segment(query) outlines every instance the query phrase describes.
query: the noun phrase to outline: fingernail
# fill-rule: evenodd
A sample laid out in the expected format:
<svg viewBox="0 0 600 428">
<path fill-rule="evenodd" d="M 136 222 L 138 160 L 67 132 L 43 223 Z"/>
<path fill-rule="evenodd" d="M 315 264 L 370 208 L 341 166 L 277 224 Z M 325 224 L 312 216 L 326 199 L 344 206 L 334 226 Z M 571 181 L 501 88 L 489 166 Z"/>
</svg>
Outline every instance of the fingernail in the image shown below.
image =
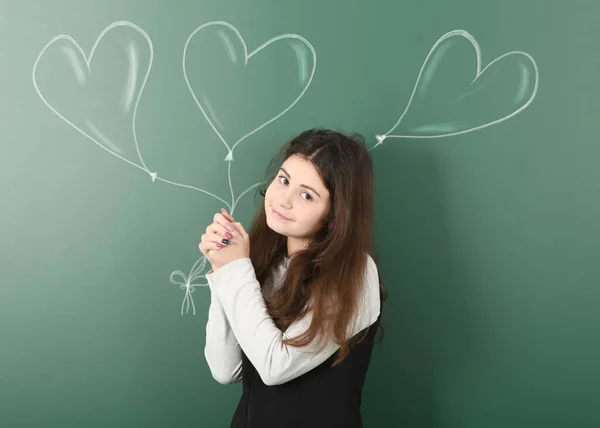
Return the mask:
<svg viewBox="0 0 600 428">
<path fill-rule="evenodd" d="M 218 243 L 216 244 L 218 248 L 222 248 L 225 246 L 222 244 Z"/>
<path fill-rule="evenodd" d="M 226 231 L 225 235 L 227 239 L 231 240 L 233 237 L 233 235 L 231 233 L 227 232 Z"/>
<path fill-rule="evenodd" d="M 230 224 L 228 223 L 227 222 L 225 226 L 229 232 L 233 232 L 233 230 Z"/>
</svg>

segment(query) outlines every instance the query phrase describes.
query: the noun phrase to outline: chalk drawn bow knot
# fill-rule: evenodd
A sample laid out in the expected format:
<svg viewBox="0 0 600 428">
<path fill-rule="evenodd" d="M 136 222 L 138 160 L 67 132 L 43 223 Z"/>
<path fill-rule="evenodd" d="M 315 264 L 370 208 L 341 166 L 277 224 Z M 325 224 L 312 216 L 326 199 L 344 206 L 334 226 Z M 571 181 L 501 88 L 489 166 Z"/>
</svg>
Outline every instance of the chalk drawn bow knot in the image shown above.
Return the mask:
<svg viewBox="0 0 600 428">
<path fill-rule="evenodd" d="M 179 288 L 186 291 L 181 307 L 181 315 L 183 315 L 184 310 L 184 306 L 186 306 L 186 313 L 188 313 L 190 305 L 192 306 L 194 316 L 195 314 L 195 306 L 192 294 L 197 286 L 207 286 L 208 283 L 197 284 L 193 282 L 198 278 L 205 277 L 205 275 L 201 274 L 206 265 L 206 258 L 202 257 L 195 263 L 187 277 L 184 272 L 177 270 L 171 273 L 170 278 L 170 282 L 181 287 Z"/>
</svg>

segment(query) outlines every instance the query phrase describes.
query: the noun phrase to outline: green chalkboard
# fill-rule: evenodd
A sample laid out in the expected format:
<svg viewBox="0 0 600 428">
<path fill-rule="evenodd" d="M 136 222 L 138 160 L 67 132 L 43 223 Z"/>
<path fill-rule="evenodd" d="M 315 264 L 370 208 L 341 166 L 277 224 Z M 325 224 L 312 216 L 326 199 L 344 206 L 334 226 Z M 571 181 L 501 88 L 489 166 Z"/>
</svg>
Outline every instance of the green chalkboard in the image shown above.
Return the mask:
<svg viewBox="0 0 600 428">
<path fill-rule="evenodd" d="M 375 349 L 364 390 L 362 411 L 365 427 L 513 428 L 600 427 L 597 405 L 600 395 L 600 111 L 600 4 L 591 1 L 531 0 L 484 2 L 474 0 L 378 2 L 352 1 L 76 1 L 31 2 L 3 0 L 0 9 L 0 427 L 227 427 L 241 393 L 241 384 L 224 386 L 212 379 L 203 354 L 209 296 L 197 242 L 215 212 L 226 206 L 246 226 L 262 199 L 255 195 L 269 160 L 283 143 L 306 128 L 323 127 L 363 134 L 372 153 L 376 179 L 374 239 L 381 275 L 389 294 L 384 313 L 385 338 Z"/>
</svg>

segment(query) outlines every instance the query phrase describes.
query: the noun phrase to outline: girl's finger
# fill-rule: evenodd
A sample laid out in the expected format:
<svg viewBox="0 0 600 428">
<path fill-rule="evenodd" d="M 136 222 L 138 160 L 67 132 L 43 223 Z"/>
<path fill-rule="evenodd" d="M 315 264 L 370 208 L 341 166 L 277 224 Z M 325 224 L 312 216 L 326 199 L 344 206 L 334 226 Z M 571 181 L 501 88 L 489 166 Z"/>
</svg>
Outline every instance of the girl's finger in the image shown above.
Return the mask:
<svg viewBox="0 0 600 428">
<path fill-rule="evenodd" d="M 229 239 L 229 240 L 233 239 L 233 234 L 230 232 L 223 226 L 217 223 L 212 223 L 208 225 L 206 230 L 209 235 L 216 235 L 216 240 L 214 236 L 210 238 L 216 242 L 220 241 L 224 238 Z"/>
<path fill-rule="evenodd" d="M 221 208 L 221 212 L 222 214 L 228 221 L 233 222 L 235 221 L 233 217 L 229 214 L 225 208 Z"/>
<path fill-rule="evenodd" d="M 199 249 L 202 254 L 206 256 L 208 256 L 209 255 L 211 251 L 215 251 L 220 249 L 221 248 L 216 245 L 218 244 L 209 241 L 207 242 L 201 242 L 199 245 Z M 220 245 L 224 246 L 223 244 Z"/>
<path fill-rule="evenodd" d="M 228 229 L 231 233 L 234 230 L 231 226 L 231 222 L 225 218 L 225 216 L 219 213 L 216 213 L 213 218 L 213 222 L 221 225 Z"/>
<path fill-rule="evenodd" d="M 229 238 L 222 238 L 217 235 L 213 235 L 203 234 L 201 240 L 201 245 L 203 245 L 203 248 L 207 250 L 214 250 L 222 248 L 227 245 L 227 241 L 222 241 Z"/>
<path fill-rule="evenodd" d="M 238 236 L 245 236 L 246 232 L 243 226 L 240 222 L 234 222 L 232 223 L 231 223 L 233 227 L 235 232 L 236 232 L 240 235 Z"/>
</svg>

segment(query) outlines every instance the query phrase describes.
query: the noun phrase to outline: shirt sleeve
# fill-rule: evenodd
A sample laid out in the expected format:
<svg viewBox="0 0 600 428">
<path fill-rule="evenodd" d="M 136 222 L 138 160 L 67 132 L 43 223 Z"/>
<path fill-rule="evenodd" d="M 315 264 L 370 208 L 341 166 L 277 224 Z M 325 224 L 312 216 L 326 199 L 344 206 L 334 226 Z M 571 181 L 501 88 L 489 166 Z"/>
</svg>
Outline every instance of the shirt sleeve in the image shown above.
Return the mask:
<svg viewBox="0 0 600 428">
<path fill-rule="evenodd" d="M 242 362 L 241 349 L 223 309 L 215 291 L 211 288 L 211 300 L 208 313 L 208 318 L 206 326 L 206 339 L 205 343 L 204 354 L 212 375 L 215 380 L 222 384 L 231 384 L 239 382 L 242 378 L 241 374 Z"/>
<path fill-rule="evenodd" d="M 215 272 L 205 275 L 211 288 L 215 291 L 240 346 L 261 377 L 266 385 L 280 385 L 298 377 L 323 363 L 340 348 L 333 340 L 321 344 L 316 340 L 303 347 L 288 346 L 283 343 L 285 339 L 295 337 L 307 330 L 310 325 L 312 318 L 310 310 L 302 319 L 293 322 L 283 334 L 268 314 L 265 302 L 250 259 L 240 258 L 223 266 Z M 379 315 L 380 309 L 379 284 L 376 265 L 369 255 L 365 277 L 365 286 L 356 320 L 349 328 L 349 338 L 374 323 Z"/>
</svg>

